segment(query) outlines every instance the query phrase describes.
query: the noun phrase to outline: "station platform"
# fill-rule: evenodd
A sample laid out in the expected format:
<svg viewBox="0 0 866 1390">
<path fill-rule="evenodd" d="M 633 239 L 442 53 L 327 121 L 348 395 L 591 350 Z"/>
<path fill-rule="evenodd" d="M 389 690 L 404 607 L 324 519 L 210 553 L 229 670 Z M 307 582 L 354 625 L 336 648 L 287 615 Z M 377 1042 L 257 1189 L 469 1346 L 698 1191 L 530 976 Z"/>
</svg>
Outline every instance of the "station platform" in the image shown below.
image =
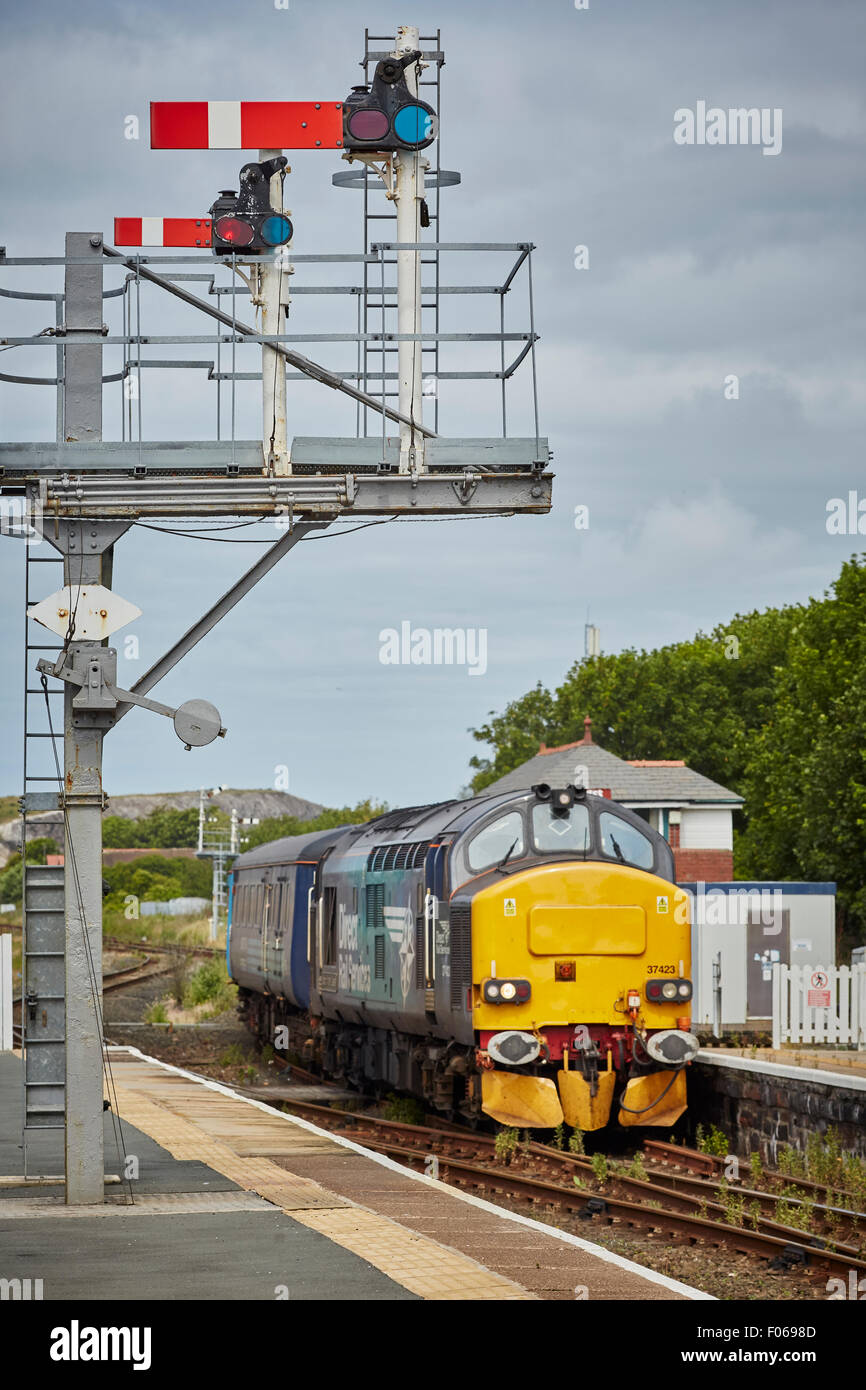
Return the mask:
<svg viewBox="0 0 866 1390">
<path fill-rule="evenodd" d="M 766 1065 L 791 1069 L 828 1073 L 844 1078 L 866 1078 L 866 1051 L 842 1050 L 814 1047 L 805 1044 L 791 1045 L 778 1048 L 724 1047 L 699 1049 L 699 1060 L 724 1065 L 723 1059 L 738 1058 L 762 1065 L 762 1069 L 767 1070 Z"/>
<path fill-rule="evenodd" d="M 21 1058 L 0 1053 L 0 1278 L 41 1279 L 44 1300 L 515 1300 L 703 1300 L 709 1296 L 584 1240 L 462 1192 L 215 1082 L 146 1056 L 134 1048 L 109 1047 L 114 1111 L 106 1113 L 106 1173 L 123 1174 L 125 1157 L 137 1159 L 138 1179 L 106 1185 L 106 1203 L 100 1207 L 65 1207 L 62 1185 L 32 1187 L 13 1182 L 24 1171 L 21 1141 Z"/>
</svg>

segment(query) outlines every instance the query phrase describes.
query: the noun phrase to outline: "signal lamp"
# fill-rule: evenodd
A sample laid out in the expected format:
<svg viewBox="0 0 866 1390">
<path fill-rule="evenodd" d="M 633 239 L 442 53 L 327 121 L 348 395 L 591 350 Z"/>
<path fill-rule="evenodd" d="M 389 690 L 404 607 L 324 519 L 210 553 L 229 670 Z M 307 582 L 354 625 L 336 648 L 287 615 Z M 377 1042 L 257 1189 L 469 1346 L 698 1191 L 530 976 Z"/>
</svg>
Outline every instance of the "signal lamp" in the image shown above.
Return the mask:
<svg viewBox="0 0 866 1390">
<path fill-rule="evenodd" d="M 399 108 L 393 119 L 393 130 L 398 139 L 406 145 L 420 146 L 431 138 L 433 115 L 429 108 L 415 103 L 411 103 Z"/>
<path fill-rule="evenodd" d="M 246 247 L 250 245 L 254 237 L 254 229 L 250 223 L 230 215 L 217 219 L 213 226 L 213 233 L 223 241 L 233 246 Z"/>
<path fill-rule="evenodd" d="M 264 219 L 261 225 L 260 233 L 263 241 L 271 246 L 284 245 L 291 240 L 293 233 L 292 224 L 288 218 L 282 215 L 275 214 Z"/>
<path fill-rule="evenodd" d="M 390 122 L 385 112 L 376 108 L 362 108 L 347 118 L 347 130 L 352 137 L 363 142 L 382 140 L 390 133 Z"/>
<path fill-rule="evenodd" d="M 500 990 L 500 994 L 503 999 L 510 1002 L 516 997 L 516 987 L 512 981 L 504 981 Z"/>
<path fill-rule="evenodd" d="M 391 57 L 378 61 L 370 88 L 361 85 L 353 88 L 343 107 L 343 143 L 347 150 L 373 150 L 384 153 L 402 150 L 419 150 L 431 144 L 437 135 L 438 125 L 435 110 L 409 92 L 405 76 L 405 70 L 422 56 L 419 49 L 397 58 Z"/>
<path fill-rule="evenodd" d="M 281 213 L 273 211 L 270 201 L 270 180 L 287 166 L 286 156 L 279 156 L 259 163 L 248 163 L 239 171 L 239 193 L 224 189 L 210 210 L 213 218 L 212 235 L 212 249 L 217 256 L 232 254 L 241 248 L 257 254 L 285 244 L 292 239 L 293 229 L 290 219 Z"/>
</svg>

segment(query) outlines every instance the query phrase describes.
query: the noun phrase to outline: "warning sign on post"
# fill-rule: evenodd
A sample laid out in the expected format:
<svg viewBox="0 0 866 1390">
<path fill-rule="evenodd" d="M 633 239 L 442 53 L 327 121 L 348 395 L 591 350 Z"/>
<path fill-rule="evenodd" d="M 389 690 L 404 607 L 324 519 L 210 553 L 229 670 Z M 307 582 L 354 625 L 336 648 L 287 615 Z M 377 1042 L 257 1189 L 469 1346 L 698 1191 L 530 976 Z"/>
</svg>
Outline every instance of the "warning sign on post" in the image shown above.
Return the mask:
<svg viewBox="0 0 866 1390">
<path fill-rule="evenodd" d="M 810 987 L 807 992 L 807 1007 L 830 1007 L 831 1001 L 831 992 L 829 988 L 829 978 L 826 972 L 821 970 L 816 970 L 811 974 Z"/>
</svg>

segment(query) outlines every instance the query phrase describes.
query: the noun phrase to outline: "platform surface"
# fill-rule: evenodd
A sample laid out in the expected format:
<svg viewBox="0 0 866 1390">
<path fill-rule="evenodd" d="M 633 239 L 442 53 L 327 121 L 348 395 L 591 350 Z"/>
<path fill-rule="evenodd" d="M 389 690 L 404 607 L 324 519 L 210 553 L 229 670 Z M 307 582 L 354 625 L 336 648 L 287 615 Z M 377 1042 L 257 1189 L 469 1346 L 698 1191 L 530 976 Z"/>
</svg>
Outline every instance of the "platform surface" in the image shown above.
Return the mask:
<svg viewBox="0 0 866 1390">
<path fill-rule="evenodd" d="M 106 1186 L 107 1204 L 98 1208 L 65 1208 L 62 1187 L 0 1187 L 0 1277 L 43 1279 L 44 1299 L 393 1299 L 521 1301 L 581 1299 L 702 1299 L 702 1294 L 564 1232 L 560 1232 L 405 1169 L 386 1158 L 215 1083 L 147 1057 L 132 1048 L 108 1048 L 115 1110 L 106 1116 L 106 1172 L 123 1172 L 119 1153 L 137 1158 L 139 1177 L 133 1182 Z M 0 1177 L 22 1172 L 20 1125 L 21 1060 L 0 1053 Z"/>
</svg>

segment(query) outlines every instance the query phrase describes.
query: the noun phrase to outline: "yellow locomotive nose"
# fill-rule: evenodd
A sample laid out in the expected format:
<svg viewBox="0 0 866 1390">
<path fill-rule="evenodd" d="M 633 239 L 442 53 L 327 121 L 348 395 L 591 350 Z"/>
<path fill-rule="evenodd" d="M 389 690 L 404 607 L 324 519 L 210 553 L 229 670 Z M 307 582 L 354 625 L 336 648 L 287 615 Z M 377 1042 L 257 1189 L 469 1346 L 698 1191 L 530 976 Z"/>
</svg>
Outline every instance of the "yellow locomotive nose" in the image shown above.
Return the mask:
<svg viewBox="0 0 866 1390">
<path fill-rule="evenodd" d="M 672 1124 L 685 1109 L 685 1053 L 674 1046 L 651 1059 L 640 1042 L 660 1030 L 676 1033 L 686 1021 L 680 1017 L 690 969 L 688 896 L 669 881 L 630 866 L 596 861 L 555 862 L 513 874 L 475 894 L 472 904 L 473 1024 L 483 1057 L 490 1039 L 513 1030 L 539 1039 L 539 1056 L 530 1069 L 511 1070 L 493 1054 L 482 1076 L 483 1110 L 502 1123 L 532 1127 L 550 1127 L 564 1121 L 580 1129 L 602 1128 L 614 1108 L 622 1124 Z M 638 1053 L 639 1066 L 615 1103 L 616 1082 L 626 1083 L 627 1062 Z M 503 990 L 502 981 L 520 981 L 522 990 Z M 682 1030 L 684 1049 L 691 1053 L 692 1035 Z"/>
</svg>

